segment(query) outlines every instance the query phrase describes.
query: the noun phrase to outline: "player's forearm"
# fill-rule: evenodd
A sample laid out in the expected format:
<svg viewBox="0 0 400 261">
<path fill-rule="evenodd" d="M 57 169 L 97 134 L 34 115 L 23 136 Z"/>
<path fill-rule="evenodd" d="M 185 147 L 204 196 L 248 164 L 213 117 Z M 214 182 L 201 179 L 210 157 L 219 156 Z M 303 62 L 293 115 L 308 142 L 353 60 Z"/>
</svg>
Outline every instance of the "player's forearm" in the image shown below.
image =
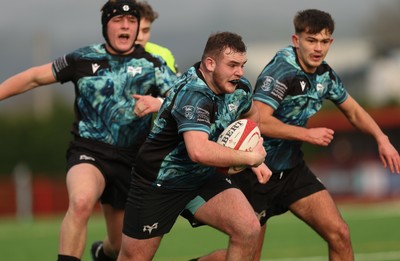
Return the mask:
<svg viewBox="0 0 400 261">
<path fill-rule="evenodd" d="M 274 138 L 290 140 L 298 140 L 305 141 L 307 133 L 307 129 L 302 127 L 290 125 L 284 123 L 272 116 L 267 118 L 265 118 L 260 121 L 259 126 L 262 134 L 267 137 Z"/>
<path fill-rule="evenodd" d="M 255 152 L 248 152 L 231 149 L 211 141 L 207 141 L 205 142 L 197 143 L 199 146 L 188 148 L 189 156 L 193 161 L 204 165 L 219 167 L 225 167 L 243 165 L 252 166 L 257 165 L 259 160 L 256 156 Z"/>
<path fill-rule="evenodd" d="M 26 80 L 26 76 L 22 73 L 21 73 L 11 77 L 5 81 L 0 85 L 0 100 L 2 100 L 12 96 L 14 96 L 27 91 L 32 88 L 34 88 L 34 86 L 30 85 Z"/>
<path fill-rule="evenodd" d="M 50 84 L 56 82 L 56 80 L 52 72 L 51 64 L 48 64 L 40 66 L 31 68 L 27 70 L 17 74 L 9 78 L 3 82 L 0 86 L 0 100 L 23 93 L 39 86 L 44 85 Z"/>
<path fill-rule="evenodd" d="M 359 105 L 355 111 L 350 115 L 346 115 L 351 124 L 359 130 L 370 135 L 379 143 L 380 140 L 386 140 L 387 136 L 383 133 L 381 129 L 372 117 L 360 106 Z"/>
</svg>

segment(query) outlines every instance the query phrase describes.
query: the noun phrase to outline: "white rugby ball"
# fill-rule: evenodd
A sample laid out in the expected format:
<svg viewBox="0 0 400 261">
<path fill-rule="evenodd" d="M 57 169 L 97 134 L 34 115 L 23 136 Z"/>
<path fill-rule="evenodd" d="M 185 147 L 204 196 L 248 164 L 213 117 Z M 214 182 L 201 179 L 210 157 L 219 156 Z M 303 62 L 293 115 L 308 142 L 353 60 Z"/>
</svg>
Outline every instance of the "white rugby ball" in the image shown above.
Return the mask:
<svg viewBox="0 0 400 261">
<path fill-rule="evenodd" d="M 217 143 L 222 145 L 236 150 L 247 151 L 252 151 L 257 144 L 261 136 L 260 130 L 255 122 L 249 119 L 240 119 L 230 124 L 220 135 L 217 141 Z M 228 174 L 234 174 L 244 170 L 247 166 L 231 166 L 233 167 L 217 168 L 217 171 Z"/>
</svg>

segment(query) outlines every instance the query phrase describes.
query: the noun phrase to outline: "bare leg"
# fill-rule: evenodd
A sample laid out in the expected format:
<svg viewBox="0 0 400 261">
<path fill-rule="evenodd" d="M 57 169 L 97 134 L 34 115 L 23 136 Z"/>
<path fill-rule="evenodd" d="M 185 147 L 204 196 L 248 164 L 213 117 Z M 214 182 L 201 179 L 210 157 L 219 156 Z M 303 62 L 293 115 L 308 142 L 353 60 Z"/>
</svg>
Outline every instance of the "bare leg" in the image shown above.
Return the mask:
<svg viewBox="0 0 400 261">
<path fill-rule="evenodd" d="M 225 249 L 219 249 L 221 250 L 216 250 L 212 252 L 205 256 L 200 257 L 199 256 L 198 261 L 222 261 L 226 260 L 226 254 L 227 250 Z M 261 230 L 257 244 L 256 254 L 253 261 L 257 261 L 261 259 L 262 247 L 263 247 L 264 237 L 266 230 L 266 225 L 265 225 L 261 227 Z"/>
<path fill-rule="evenodd" d="M 329 260 L 332 261 L 340 260 L 345 261 L 349 261 L 354 260 L 354 257 L 351 242 L 349 229 L 332 198 L 327 190 L 323 190 L 301 199 L 294 203 L 288 208 L 298 217 L 310 226 L 328 243 L 329 251 Z"/>
<path fill-rule="evenodd" d="M 69 204 L 67 212 L 62 222 L 59 237 L 59 254 L 81 258 L 84 250 L 86 240 L 87 226 L 88 221 L 95 205 L 104 188 L 104 179 L 100 172 L 92 165 L 88 164 L 80 164 L 71 168 L 67 174 L 66 182 L 69 198 Z"/>
<path fill-rule="evenodd" d="M 105 218 L 107 231 L 107 237 L 103 241 L 103 250 L 105 254 L 109 257 L 116 259 L 118 255 L 121 245 L 122 235 L 122 231 L 124 212 L 123 210 L 113 208 L 111 205 L 104 204 L 102 207 Z"/>
<path fill-rule="evenodd" d="M 226 260 L 238 260 L 242 261 L 247 260 L 253 260 L 257 245 L 257 241 L 260 231 L 260 225 L 252 208 L 243 194 L 237 189 L 228 189 L 215 196 L 196 211 L 195 215 L 196 219 L 218 229 L 223 232 L 229 235 L 229 243 L 226 255 Z M 223 257 L 223 252 L 215 252 L 214 255 L 220 255 L 219 258 Z"/>
<path fill-rule="evenodd" d="M 120 252 L 117 261 L 151 261 L 153 258 L 157 250 L 162 238 L 158 237 L 147 239 L 142 240 L 129 237 L 124 234 L 122 236 L 122 243 Z"/>
</svg>

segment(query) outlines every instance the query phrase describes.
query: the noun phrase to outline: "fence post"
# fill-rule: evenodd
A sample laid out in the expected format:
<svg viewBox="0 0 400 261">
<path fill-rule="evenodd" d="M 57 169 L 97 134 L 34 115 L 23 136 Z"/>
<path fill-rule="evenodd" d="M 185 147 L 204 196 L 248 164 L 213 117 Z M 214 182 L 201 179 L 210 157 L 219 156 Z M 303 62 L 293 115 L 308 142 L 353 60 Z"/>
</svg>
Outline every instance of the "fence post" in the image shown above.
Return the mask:
<svg viewBox="0 0 400 261">
<path fill-rule="evenodd" d="M 16 192 L 16 216 L 18 220 L 23 221 L 28 221 L 32 220 L 32 190 L 31 173 L 28 167 L 24 163 L 20 163 L 15 167 L 13 175 L 15 180 Z"/>
</svg>

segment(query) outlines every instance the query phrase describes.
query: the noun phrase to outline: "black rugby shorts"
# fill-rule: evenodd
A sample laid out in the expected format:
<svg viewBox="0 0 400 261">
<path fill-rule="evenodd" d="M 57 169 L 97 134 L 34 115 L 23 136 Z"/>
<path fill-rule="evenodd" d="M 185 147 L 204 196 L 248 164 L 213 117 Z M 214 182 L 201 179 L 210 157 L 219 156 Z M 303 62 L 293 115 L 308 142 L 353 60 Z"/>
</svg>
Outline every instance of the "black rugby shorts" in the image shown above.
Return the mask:
<svg viewBox="0 0 400 261">
<path fill-rule="evenodd" d="M 129 190 L 129 187 L 132 167 L 134 166 L 137 152 L 133 149 L 124 148 L 120 148 L 110 145 L 86 139 L 79 138 L 71 142 L 67 152 L 67 171 L 74 166 L 81 163 L 88 163 L 97 167 L 104 177 L 106 182 L 105 188 L 100 198 L 101 204 L 109 204 L 117 209 L 124 209 Z M 86 175 L 83 172 L 82 175 Z"/>
<path fill-rule="evenodd" d="M 308 196 L 322 190 L 326 189 L 319 179 L 314 174 L 303 161 L 295 167 L 291 169 L 273 174 L 270 179 L 266 184 L 260 184 L 250 168 L 240 173 L 233 175 L 232 179 L 245 195 L 257 214 L 261 224 L 264 225 L 270 217 L 282 214 L 288 211 L 289 206 L 300 199 Z"/>
</svg>

